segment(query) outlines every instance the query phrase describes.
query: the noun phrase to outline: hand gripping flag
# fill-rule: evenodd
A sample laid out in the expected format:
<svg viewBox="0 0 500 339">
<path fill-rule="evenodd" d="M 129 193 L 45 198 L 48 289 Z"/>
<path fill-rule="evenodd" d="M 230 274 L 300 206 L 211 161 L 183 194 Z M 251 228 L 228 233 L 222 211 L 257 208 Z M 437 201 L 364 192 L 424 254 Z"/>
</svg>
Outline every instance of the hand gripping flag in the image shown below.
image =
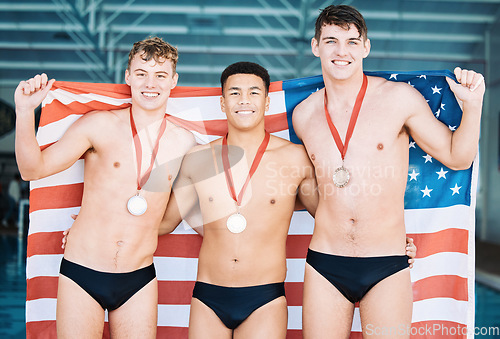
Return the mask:
<svg viewBox="0 0 500 339">
<path fill-rule="evenodd" d="M 410 139 L 409 148 L 410 160 L 407 186 L 405 196 L 405 218 L 407 234 L 415 239 L 418 250 L 415 266 L 411 271 L 414 298 L 412 328 L 403 330 L 409 332 L 412 338 L 438 337 L 455 338 L 472 337 L 474 326 L 474 217 L 477 176 L 477 160 L 468 170 L 454 171 L 444 166 L 424 152 Z M 73 166 L 62 172 L 44 179 L 31 182 L 30 205 L 30 226 L 28 235 L 26 325 L 28 338 L 56 338 L 56 300 L 59 265 L 63 254 L 61 247 L 62 232 L 71 226 L 73 220 L 69 215 L 78 213 L 83 189 L 83 160 L 78 160 Z M 190 299 L 197 271 L 197 257 L 202 238 L 188 227 L 178 227 L 173 233 L 161 237 L 154 259 L 159 283 L 158 338 L 187 338 Z M 93 110 L 107 110 L 128 107 L 131 102 L 128 85 L 56 82 L 44 102 L 37 138 L 42 149 L 57 141 L 71 124 L 84 114 Z M 171 121 L 192 131 L 199 142 L 206 143 L 227 133 L 225 117 L 219 106 L 220 88 L 178 87 L 172 91 L 167 110 Z M 302 286 L 306 253 L 313 229 L 313 220 L 306 211 L 298 211 L 293 216 L 287 243 L 287 261 L 288 271 L 285 283 L 288 306 L 288 338 L 301 338 Z M 266 129 L 276 135 L 298 143 L 291 120 L 293 108 L 310 94 L 324 86 L 321 76 L 272 82 L 270 91 L 271 105 L 266 117 Z M 445 80 L 445 76 L 454 77 L 448 70 L 406 73 L 376 72 L 367 75 L 380 76 L 392 81 L 404 81 L 415 87 L 427 100 L 436 117 L 452 130 L 458 128 L 462 113 Z M 361 339 L 361 326 L 359 312 L 356 306 L 351 337 Z M 106 325 L 104 337 L 109 337 L 109 330 Z"/>
</svg>

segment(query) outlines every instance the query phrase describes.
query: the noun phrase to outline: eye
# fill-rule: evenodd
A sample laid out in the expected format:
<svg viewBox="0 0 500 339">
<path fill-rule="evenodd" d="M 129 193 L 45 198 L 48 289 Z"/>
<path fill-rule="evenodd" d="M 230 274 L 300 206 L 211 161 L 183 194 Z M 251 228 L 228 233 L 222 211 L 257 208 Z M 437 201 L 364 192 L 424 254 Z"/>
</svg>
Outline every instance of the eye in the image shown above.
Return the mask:
<svg viewBox="0 0 500 339">
<path fill-rule="evenodd" d="M 236 92 L 230 92 L 229 95 L 234 96 L 232 95 L 237 95 L 240 93 Z"/>
<path fill-rule="evenodd" d="M 145 75 L 145 73 L 136 73 L 136 76 L 139 77 L 144 77 Z"/>
<path fill-rule="evenodd" d="M 157 76 L 158 78 L 162 79 L 166 78 L 166 76 L 161 74 Z"/>
</svg>

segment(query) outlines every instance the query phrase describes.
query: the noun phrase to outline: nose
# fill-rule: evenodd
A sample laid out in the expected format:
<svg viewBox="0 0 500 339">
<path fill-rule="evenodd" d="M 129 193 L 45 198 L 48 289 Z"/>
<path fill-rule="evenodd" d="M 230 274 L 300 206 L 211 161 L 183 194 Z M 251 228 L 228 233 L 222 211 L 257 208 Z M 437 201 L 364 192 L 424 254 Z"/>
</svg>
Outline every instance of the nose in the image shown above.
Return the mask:
<svg viewBox="0 0 500 339">
<path fill-rule="evenodd" d="M 154 88 L 156 84 L 156 82 L 154 78 L 155 77 L 150 77 L 148 76 L 146 80 L 146 83 L 145 84 L 147 88 Z"/>
<path fill-rule="evenodd" d="M 346 55 L 347 48 L 346 47 L 346 46 L 340 43 L 338 44 L 337 45 L 337 49 L 336 51 L 338 55 L 342 56 Z"/>
<path fill-rule="evenodd" d="M 240 94 L 240 104 L 248 104 L 250 102 L 249 98 L 249 94 L 245 92 L 242 92 L 241 96 Z"/>
</svg>

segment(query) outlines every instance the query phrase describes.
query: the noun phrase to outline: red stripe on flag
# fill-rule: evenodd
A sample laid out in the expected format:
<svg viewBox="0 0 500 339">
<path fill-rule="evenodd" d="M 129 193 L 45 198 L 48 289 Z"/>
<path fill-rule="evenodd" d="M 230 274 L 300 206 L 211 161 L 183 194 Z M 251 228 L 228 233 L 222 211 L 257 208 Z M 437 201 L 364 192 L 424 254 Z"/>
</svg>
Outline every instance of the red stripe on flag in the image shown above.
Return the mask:
<svg viewBox="0 0 500 339">
<path fill-rule="evenodd" d="M 58 277 L 49 277 L 45 276 L 43 277 L 35 277 L 27 280 L 27 294 L 26 299 L 27 301 L 48 298 L 57 298 L 57 293 Z"/>
<path fill-rule="evenodd" d="M 156 256 L 171 257 L 198 258 L 199 252 L 203 238 L 196 234 L 167 234 L 159 237 L 158 246 L 156 251 L 154 255 Z"/>
<path fill-rule="evenodd" d="M 443 252 L 455 252 L 468 254 L 468 239 L 469 235 L 468 230 L 454 228 L 451 228 L 432 233 L 408 234 L 408 237 L 414 238 L 414 242 L 417 247 L 417 254 L 416 258 L 423 258 L 435 254 Z"/>
<path fill-rule="evenodd" d="M 179 339 L 184 339 L 188 338 L 188 327 L 177 327 L 159 326 L 157 329 L 157 338 Z"/>
<path fill-rule="evenodd" d="M 80 207 L 83 191 L 83 183 L 79 183 L 75 184 L 37 188 L 30 191 L 30 208 L 29 212 L 31 213 L 38 210 L 47 209 L 54 209 L 76 207 Z"/>
<path fill-rule="evenodd" d="M 288 235 L 286 245 L 286 257 L 289 258 L 302 258 L 300 259 L 306 258 L 307 252 L 312 235 Z"/>
<path fill-rule="evenodd" d="M 41 232 L 33 233 L 28 236 L 27 257 L 30 257 L 34 255 L 45 255 L 62 254 L 65 252 L 61 247 L 62 244 L 63 232 Z"/>
<path fill-rule="evenodd" d="M 131 94 L 129 85 L 123 84 L 99 83 L 74 82 L 56 81 L 53 86 L 51 90 L 58 88 L 75 94 L 97 94 L 117 99 L 123 99 L 130 98 Z"/>
<path fill-rule="evenodd" d="M 451 298 L 463 301 L 468 301 L 468 289 L 467 278 L 451 275 L 440 275 L 438 276 L 433 276 L 419 280 L 413 283 L 413 300 L 416 301 L 433 298 Z"/>
<path fill-rule="evenodd" d="M 158 303 L 161 304 L 184 305 L 188 305 L 191 303 L 192 293 L 194 287 L 195 281 L 158 281 Z"/>
<path fill-rule="evenodd" d="M 57 338 L 56 323 L 55 319 L 50 321 L 34 321 L 26 323 L 26 338 L 29 339 L 35 338 L 38 339 L 52 339 Z"/>
<path fill-rule="evenodd" d="M 303 294 L 303 282 L 285 282 L 285 290 L 287 302 L 288 307 L 289 306 L 302 306 Z"/>
<path fill-rule="evenodd" d="M 287 330 L 286 339 L 301 339 L 303 338 L 302 334 L 302 330 Z"/>
<path fill-rule="evenodd" d="M 113 105 L 108 103 L 104 103 L 99 101 L 92 101 L 84 103 L 77 102 L 75 101 L 71 103 L 67 104 L 62 103 L 56 99 L 49 104 L 42 108 L 43 112 L 40 119 L 39 127 L 42 127 L 54 122 L 58 121 L 70 115 L 74 114 L 79 115 L 87 113 L 93 111 L 102 111 L 119 109 L 128 107 L 132 104 L 126 103 L 119 105 Z"/>
</svg>

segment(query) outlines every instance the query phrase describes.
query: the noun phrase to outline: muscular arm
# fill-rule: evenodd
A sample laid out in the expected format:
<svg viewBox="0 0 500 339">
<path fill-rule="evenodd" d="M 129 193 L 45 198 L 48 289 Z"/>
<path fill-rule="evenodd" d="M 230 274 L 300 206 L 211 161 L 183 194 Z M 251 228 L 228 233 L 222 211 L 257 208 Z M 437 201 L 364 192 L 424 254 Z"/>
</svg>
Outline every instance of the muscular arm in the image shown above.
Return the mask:
<svg viewBox="0 0 500 339">
<path fill-rule="evenodd" d="M 159 235 L 163 235 L 172 232 L 180 223 L 184 218 L 194 223 L 198 204 L 198 197 L 192 180 L 190 174 L 190 156 L 188 153 L 184 159 L 180 169 L 179 174 L 173 186 L 172 191 L 165 213 L 159 226 Z M 198 226 L 200 225 L 192 225 L 192 227 Z"/>
<path fill-rule="evenodd" d="M 34 115 L 35 108 L 39 106 L 52 86 L 54 80 L 48 81 L 46 74 L 41 74 L 27 81 L 21 81 L 15 91 L 16 113 L 16 129 L 15 146 L 16 158 L 21 175 L 24 180 L 34 180 L 48 176 L 66 169 L 72 165 L 85 151 L 91 147 L 89 139 L 85 136 L 84 131 L 83 124 L 77 122 L 73 124 L 59 141 L 42 151 L 41 151 L 35 136 Z"/>
<path fill-rule="evenodd" d="M 483 97 L 485 89 L 484 82 L 482 79 L 482 75 L 471 71 L 464 71 L 457 68 L 454 73 L 460 83 L 456 84 L 453 80 L 447 78 L 450 87 L 455 94 L 458 100 L 463 101 L 463 112 L 461 124 L 457 130 L 453 132 L 449 130 L 447 126 L 436 120 L 422 97 L 417 98 L 414 93 L 409 95 L 413 96 L 411 104 L 405 104 L 416 108 L 406 121 L 406 124 L 413 138 L 422 149 L 448 167 L 455 170 L 466 169 L 470 166 L 477 152 L 477 147 L 479 139 L 480 122 Z M 479 87 L 475 87 L 479 82 Z"/>
</svg>

